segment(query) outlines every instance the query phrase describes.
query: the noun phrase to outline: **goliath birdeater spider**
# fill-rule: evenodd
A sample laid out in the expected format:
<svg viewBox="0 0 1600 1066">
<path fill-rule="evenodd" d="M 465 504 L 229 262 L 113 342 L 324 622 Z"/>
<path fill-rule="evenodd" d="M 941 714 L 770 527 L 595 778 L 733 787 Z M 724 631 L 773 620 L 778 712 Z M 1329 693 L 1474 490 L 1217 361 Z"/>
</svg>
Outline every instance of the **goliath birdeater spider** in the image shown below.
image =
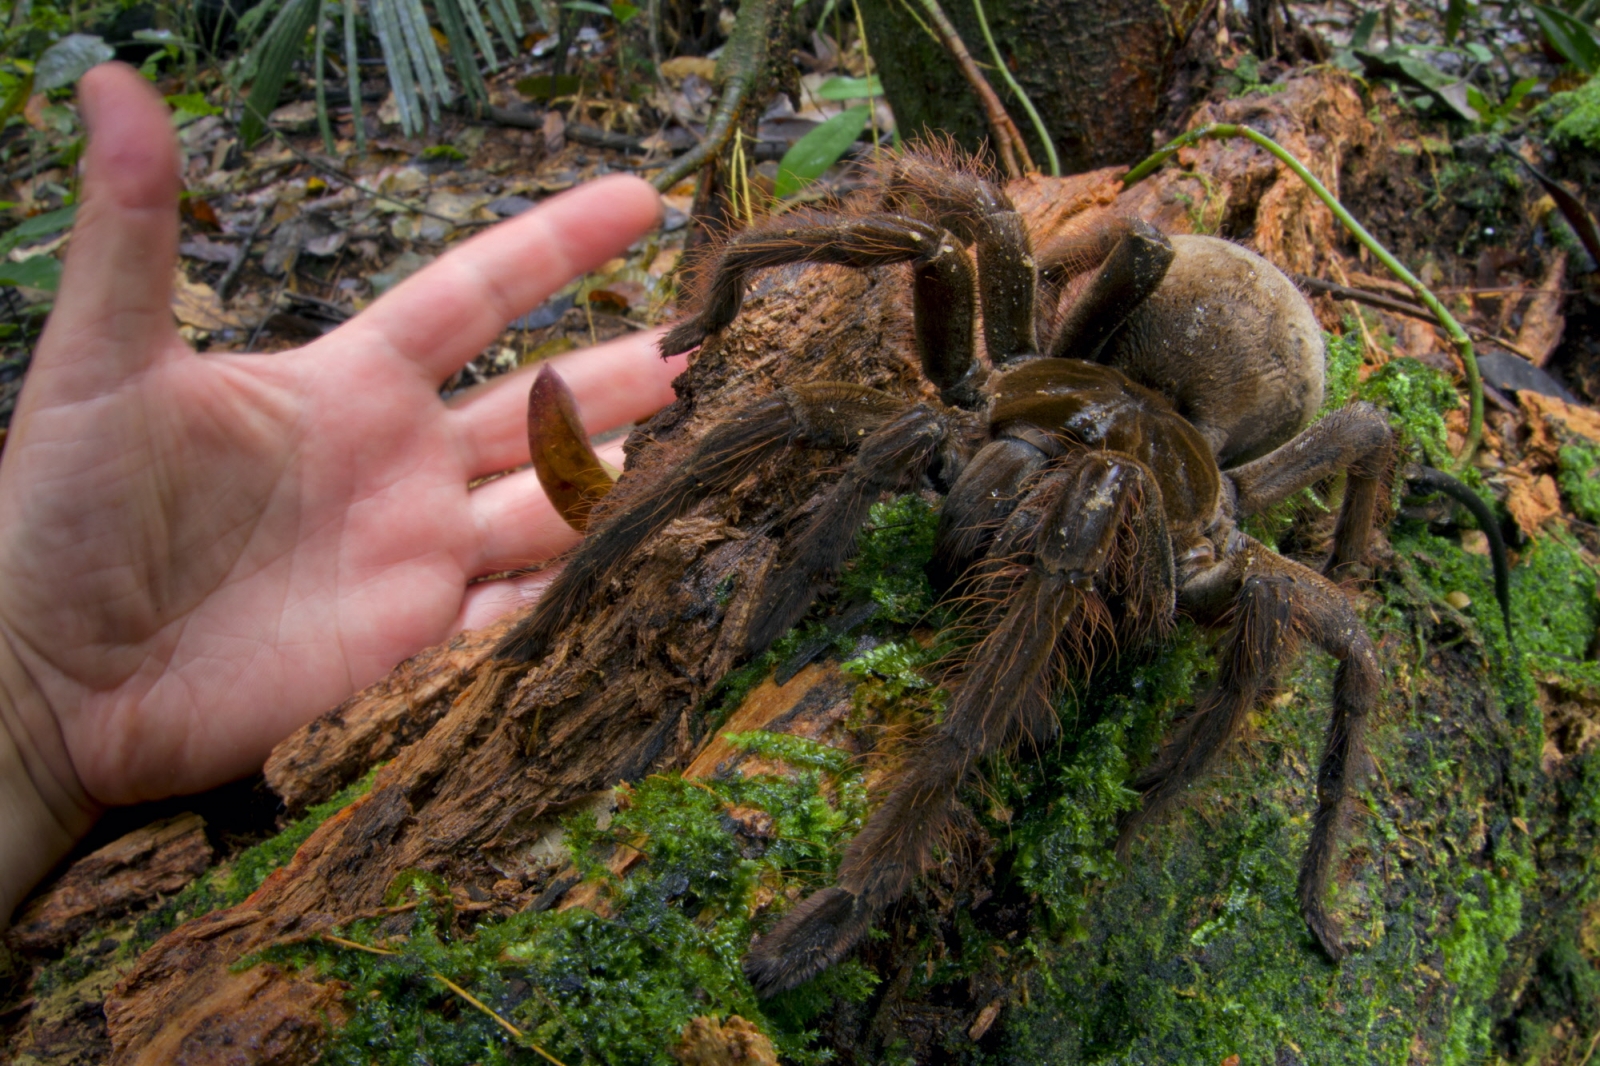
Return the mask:
<svg viewBox="0 0 1600 1066">
<path fill-rule="evenodd" d="M 1391 457 L 1391 428 L 1375 408 L 1356 402 L 1310 424 L 1323 400 L 1324 351 L 1310 306 L 1281 272 L 1253 253 L 1215 237 L 1166 236 L 1137 219 L 1104 225 L 1082 240 L 1066 286 L 1042 286 L 1023 221 L 1005 194 L 969 166 L 915 153 L 895 160 L 874 211 L 771 219 L 729 239 L 711 265 L 701 309 L 665 336 L 663 353 L 686 352 L 736 319 L 749 271 L 803 261 L 866 268 L 910 264 L 915 348 L 941 403 L 914 403 L 847 381 L 782 386 L 707 432 L 686 459 L 599 522 L 531 614 L 504 639 L 502 658 L 537 660 L 648 538 L 711 494 L 727 490 L 783 448 L 848 450 L 854 458 L 768 571 L 746 647 L 757 654 L 793 625 L 849 558 L 868 508 L 886 492 L 927 484 L 944 491 L 931 576 L 966 603 L 966 617 L 980 635 L 955 664 L 946 716 L 911 756 L 843 858 L 836 884 L 808 897 L 751 946 L 744 968 L 763 995 L 794 986 L 839 960 L 927 866 L 953 811 L 957 787 L 981 758 L 1027 737 L 1040 742 L 1059 729 L 1052 703 L 1070 652 L 1107 627 L 1123 645 L 1166 630 L 1180 612 L 1224 629 L 1217 681 L 1133 783 L 1144 803 L 1123 825 L 1122 843 L 1213 766 L 1305 639 L 1339 659 L 1312 824 L 1299 876 L 1299 908 L 1316 941 L 1334 958 L 1346 952 L 1325 902 L 1342 817 L 1367 759 L 1362 737 L 1381 682 L 1372 642 L 1345 595 L 1329 579 L 1246 536 L 1237 523 L 1340 471 L 1348 475 L 1325 574 L 1362 559 Z M 1060 313 L 1036 314 L 1047 296 Z"/>
</svg>

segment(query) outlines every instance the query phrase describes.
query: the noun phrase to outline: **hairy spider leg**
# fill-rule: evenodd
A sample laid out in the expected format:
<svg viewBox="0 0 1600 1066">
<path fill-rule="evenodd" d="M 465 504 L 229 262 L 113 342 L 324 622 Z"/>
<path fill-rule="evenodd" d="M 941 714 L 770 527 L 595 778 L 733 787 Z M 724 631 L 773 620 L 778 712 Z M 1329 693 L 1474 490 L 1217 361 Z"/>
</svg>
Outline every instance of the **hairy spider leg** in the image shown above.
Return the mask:
<svg viewBox="0 0 1600 1066">
<path fill-rule="evenodd" d="M 725 245 L 715 265 L 701 311 L 673 328 L 661 341 L 661 352 L 668 356 L 689 350 L 734 321 L 741 306 L 748 271 L 799 262 L 827 263 L 863 269 L 905 262 L 912 263 L 915 337 L 924 373 L 948 404 L 975 410 L 984 402 L 981 387 L 986 373 L 974 354 L 974 267 L 964 247 L 946 228 L 895 214 L 875 214 L 823 224 L 782 226 L 783 218 L 741 233 Z"/>
<path fill-rule="evenodd" d="M 1318 773 L 1318 804 L 1299 874 L 1298 897 L 1302 916 L 1314 937 L 1332 959 L 1345 955 L 1337 922 L 1328 914 L 1324 900 L 1353 779 L 1366 770 L 1365 728 L 1379 691 L 1380 676 L 1374 647 L 1361 621 L 1343 594 L 1323 576 L 1245 537 L 1245 547 L 1233 557 L 1238 588 L 1233 623 L 1221 654 L 1219 680 L 1130 787 L 1143 794 L 1143 804 L 1124 818 L 1117 848 L 1124 857 L 1141 827 L 1172 807 L 1183 791 L 1213 769 L 1254 708 L 1271 689 L 1303 638 L 1337 658 L 1333 705 Z"/>
<path fill-rule="evenodd" d="M 1153 293 L 1165 276 L 1175 254 L 1170 240 L 1147 221 L 1131 216 L 1110 225 L 1109 230 L 1120 234 L 1108 255 L 1080 290 L 1057 326 L 1048 354 L 1054 357 L 1095 361 L 1107 342 L 1137 308 Z"/>
<path fill-rule="evenodd" d="M 976 560 L 980 560 L 1021 501 L 1025 485 L 1046 465 L 1051 454 L 1030 440 L 1008 434 L 986 443 L 973 457 L 941 505 L 934 554 L 926 570 L 932 584 L 941 591 L 954 588 Z"/>
<path fill-rule="evenodd" d="M 802 618 L 817 594 L 819 586 L 831 580 L 854 550 L 857 533 L 872 503 L 883 493 L 904 486 L 924 472 L 949 437 L 948 417 L 920 403 L 908 409 L 863 438 L 851 465 L 825 496 L 800 533 L 790 538 L 770 568 L 747 639 L 747 650 L 757 655 Z"/>
<path fill-rule="evenodd" d="M 942 165 L 938 161 L 913 154 L 896 159 L 885 189 L 884 208 L 889 211 L 929 218 L 975 248 L 986 352 L 992 365 L 997 369 L 1038 352 L 1035 318 L 1036 267 L 1025 222 L 1005 193 L 980 175 Z"/>
<path fill-rule="evenodd" d="M 747 407 L 707 432 L 686 459 L 656 481 L 645 480 L 637 492 L 628 493 L 625 479 L 603 505 L 606 510 L 529 615 L 506 634 L 494 653 L 502 660 L 528 662 L 543 658 L 556 634 L 577 617 L 619 567 L 646 540 L 708 496 L 734 487 L 766 460 L 792 445 L 850 450 L 907 407 L 904 401 L 865 386 L 840 382 L 817 382 L 781 388 L 772 396 Z"/>
<path fill-rule="evenodd" d="M 1132 587 L 1170 609 L 1174 581 L 1170 557 L 1142 580 L 1130 577 L 1160 557 L 1139 547 L 1168 541 L 1159 487 L 1150 472 L 1133 457 L 1105 451 L 1076 451 L 1047 473 L 1007 520 L 973 593 L 994 622 L 966 662 L 945 718 L 931 738 L 915 751 L 885 799 L 846 851 L 836 884 L 812 895 L 751 946 L 743 967 L 763 997 L 795 986 L 835 963 L 856 944 L 882 909 L 900 898 L 932 860 L 933 847 L 950 822 L 957 789 L 979 759 L 1029 737 L 1041 743 L 1059 729 L 1050 698 L 1064 672 L 1063 634 L 1091 629 L 1106 616 L 1096 585 Z"/>
<path fill-rule="evenodd" d="M 1236 493 L 1236 514 L 1240 517 L 1256 514 L 1286 499 L 1294 493 L 1344 469 L 1347 473 L 1345 492 L 1335 530 L 1333 551 L 1323 570 L 1331 576 L 1362 559 L 1376 520 L 1380 496 L 1390 472 L 1393 455 L 1393 432 L 1386 417 L 1370 404 L 1357 402 L 1338 409 L 1261 458 L 1226 471 L 1223 476 L 1233 483 Z"/>
</svg>

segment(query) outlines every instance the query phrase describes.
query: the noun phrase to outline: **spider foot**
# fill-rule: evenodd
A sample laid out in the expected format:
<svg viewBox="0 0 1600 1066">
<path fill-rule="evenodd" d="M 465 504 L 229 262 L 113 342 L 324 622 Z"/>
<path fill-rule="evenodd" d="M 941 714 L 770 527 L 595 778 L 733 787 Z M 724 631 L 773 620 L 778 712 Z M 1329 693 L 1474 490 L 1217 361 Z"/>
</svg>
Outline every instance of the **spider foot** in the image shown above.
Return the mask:
<svg viewBox="0 0 1600 1066">
<path fill-rule="evenodd" d="M 743 971 L 760 997 L 766 998 L 798 986 L 842 959 L 868 931 L 878 910 L 861 897 L 837 886 L 831 886 L 809 896 L 767 933 L 754 941 L 743 962 Z"/>
<path fill-rule="evenodd" d="M 1301 900 L 1302 917 L 1312 935 L 1326 955 L 1333 961 L 1340 961 L 1349 954 L 1349 950 L 1342 941 L 1342 929 L 1340 924 L 1327 910 L 1320 900 Z"/>
</svg>

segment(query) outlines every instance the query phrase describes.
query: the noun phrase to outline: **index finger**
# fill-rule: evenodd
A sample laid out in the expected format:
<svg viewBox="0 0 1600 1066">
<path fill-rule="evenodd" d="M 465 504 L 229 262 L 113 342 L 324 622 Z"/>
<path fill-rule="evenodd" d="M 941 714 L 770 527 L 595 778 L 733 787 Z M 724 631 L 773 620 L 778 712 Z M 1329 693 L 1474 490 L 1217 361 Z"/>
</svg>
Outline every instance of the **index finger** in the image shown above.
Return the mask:
<svg viewBox="0 0 1600 1066">
<path fill-rule="evenodd" d="M 630 176 L 614 174 L 563 193 L 457 247 L 385 295 L 343 329 L 362 334 L 357 343 L 377 342 L 418 367 L 431 383 L 442 382 L 499 335 L 509 321 L 536 305 L 573 278 L 607 261 L 660 222 L 660 198 L 648 183 Z"/>
</svg>

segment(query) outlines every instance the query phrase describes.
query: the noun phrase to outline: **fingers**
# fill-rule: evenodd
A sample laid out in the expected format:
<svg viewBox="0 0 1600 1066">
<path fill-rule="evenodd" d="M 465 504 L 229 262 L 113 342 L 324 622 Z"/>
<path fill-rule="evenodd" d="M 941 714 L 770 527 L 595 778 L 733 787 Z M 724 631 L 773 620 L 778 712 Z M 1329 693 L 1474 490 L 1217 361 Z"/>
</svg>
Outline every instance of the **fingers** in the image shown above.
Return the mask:
<svg viewBox="0 0 1600 1066">
<path fill-rule="evenodd" d="M 613 257 L 660 221 L 660 200 L 654 190 L 640 179 L 617 174 L 580 186 L 491 229 L 456 248 L 385 296 L 339 332 L 352 344 L 377 341 L 420 368 L 430 382 L 441 382 L 501 333 L 507 323 L 574 278 Z"/>
<path fill-rule="evenodd" d="M 551 559 L 575 545 L 581 538 L 559 515 L 540 487 L 533 470 L 525 470 L 487 483 L 470 493 L 469 503 L 479 535 L 479 551 L 474 573 L 485 574 L 531 566 Z M 597 449 L 601 458 L 615 466 L 622 464 L 622 443 L 619 439 Z"/>
<path fill-rule="evenodd" d="M 587 433 L 598 434 L 641 420 L 675 400 L 670 381 L 684 370 L 685 358 L 660 359 L 656 346 L 661 330 L 631 334 L 591 349 L 569 353 L 551 361 L 573 392 Z M 469 450 L 468 477 L 478 477 L 523 465 L 529 461 L 526 423 L 528 392 L 538 367 L 528 367 L 451 400 L 452 415 Z"/>
<path fill-rule="evenodd" d="M 90 70 L 80 82 L 79 101 L 90 136 L 84 158 L 83 198 L 69 247 L 60 292 L 37 355 L 36 367 L 49 369 L 34 392 L 50 391 L 52 402 L 66 402 L 104 393 L 177 348 L 170 304 L 173 266 L 176 261 L 178 180 L 176 142 L 165 105 L 153 87 L 128 66 L 111 62 Z"/>
<path fill-rule="evenodd" d="M 451 634 L 485 627 L 510 613 L 529 610 L 544 590 L 560 572 L 560 568 L 554 566 L 535 573 L 509 579 L 477 584 L 468 588 L 460 611 L 451 629 Z"/>
</svg>

